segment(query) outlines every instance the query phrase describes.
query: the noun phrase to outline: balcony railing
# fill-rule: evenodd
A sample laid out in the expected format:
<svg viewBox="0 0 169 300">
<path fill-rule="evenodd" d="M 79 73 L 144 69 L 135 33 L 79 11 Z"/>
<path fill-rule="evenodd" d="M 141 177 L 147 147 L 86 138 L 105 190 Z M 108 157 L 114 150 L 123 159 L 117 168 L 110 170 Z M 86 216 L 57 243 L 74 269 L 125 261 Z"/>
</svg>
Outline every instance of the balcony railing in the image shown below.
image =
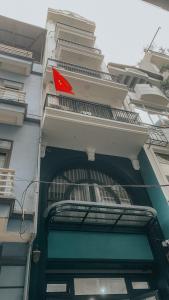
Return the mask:
<svg viewBox="0 0 169 300">
<path fill-rule="evenodd" d="M 72 112 L 88 116 L 91 116 L 99 118 L 106 119 L 133 124 L 139 125 L 140 123 L 139 115 L 136 113 L 119 109 L 113 108 L 109 106 L 104 105 L 90 102 L 81 100 L 79 99 L 75 99 L 63 96 L 59 96 L 51 95 L 47 94 L 46 104 L 50 107 L 52 107 L 61 110 L 69 111 Z"/>
<path fill-rule="evenodd" d="M 56 60 L 52 59 L 48 59 L 48 66 L 55 67 L 59 68 L 60 69 L 73 72 L 78 73 L 92 77 L 105 80 L 112 81 L 118 83 L 120 83 L 120 79 L 119 76 L 112 75 L 109 73 L 107 73 L 91 69 L 77 65 L 72 64 L 61 61 Z"/>
<path fill-rule="evenodd" d="M 14 193 L 14 181 L 15 171 L 11 169 L 0 168 L 0 198 L 9 198 L 13 197 Z"/>
<path fill-rule="evenodd" d="M 124 110 L 113 108 L 109 106 L 104 105 L 73 98 L 60 95 L 59 96 L 47 94 L 46 99 L 46 105 L 53 108 L 70 112 L 72 112 L 83 115 L 88 116 L 104 119 L 108 119 L 114 121 L 121 122 L 138 125 L 147 128 L 148 136 L 146 143 L 152 145 L 157 145 L 165 147 L 169 144 L 167 137 L 166 137 L 162 127 L 155 126 L 143 123 L 141 121 L 138 113 L 136 113 Z"/>
<path fill-rule="evenodd" d="M 0 87 L 0 100 L 8 100 L 17 102 L 21 103 L 25 103 L 25 92 L 21 91 L 8 88 L 4 87 Z"/>
<path fill-rule="evenodd" d="M 80 34 L 83 33 L 88 35 L 94 37 L 94 36 L 93 32 L 88 31 L 74 26 L 65 24 L 66 23 L 58 22 L 57 21 L 56 27 L 56 31 L 58 26 L 58 25 L 62 25 L 63 26 L 69 30 L 72 28 L 72 29 L 76 31 Z"/>
<path fill-rule="evenodd" d="M 149 135 L 147 142 L 147 144 L 161 146 L 165 147 L 168 146 L 169 141 L 168 141 L 167 137 L 166 137 L 162 127 L 160 127 L 152 125 L 147 125 L 148 129 Z"/>
<path fill-rule="evenodd" d="M 58 39 L 57 41 L 57 45 L 61 45 L 65 46 L 72 47 L 86 51 L 88 51 L 93 52 L 97 54 L 101 54 L 101 50 L 96 48 L 86 46 L 81 44 L 66 40 L 62 39 Z"/>
<path fill-rule="evenodd" d="M 22 49 L 7 45 L 0 43 L 0 52 L 7 53 L 11 55 L 19 56 L 27 58 L 32 59 L 32 53 L 33 52 Z"/>
</svg>

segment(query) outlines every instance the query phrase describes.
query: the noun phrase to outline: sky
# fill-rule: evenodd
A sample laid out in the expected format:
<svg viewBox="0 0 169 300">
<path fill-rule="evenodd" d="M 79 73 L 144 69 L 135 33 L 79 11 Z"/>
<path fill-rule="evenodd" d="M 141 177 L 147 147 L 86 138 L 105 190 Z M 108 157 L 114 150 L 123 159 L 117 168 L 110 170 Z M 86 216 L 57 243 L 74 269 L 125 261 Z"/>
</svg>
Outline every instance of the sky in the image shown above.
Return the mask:
<svg viewBox="0 0 169 300">
<path fill-rule="evenodd" d="M 69 10 L 79 14 L 86 18 L 95 22 L 96 24 L 96 47 L 101 49 L 105 57 L 105 63 L 112 62 L 133 65 L 138 63 L 142 57 L 144 48 L 149 45 L 159 25 L 161 28 L 155 40 L 155 46 L 159 49 L 161 45 L 164 48 L 169 49 L 169 12 L 163 10 L 157 7 L 148 4 L 140 0 L 26 0 L 0 0 L 0 14 L 12 18 L 28 23 L 43 27 L 45 26 L 47 11 L 48 7 L 55 9 Z"/>
</svg>

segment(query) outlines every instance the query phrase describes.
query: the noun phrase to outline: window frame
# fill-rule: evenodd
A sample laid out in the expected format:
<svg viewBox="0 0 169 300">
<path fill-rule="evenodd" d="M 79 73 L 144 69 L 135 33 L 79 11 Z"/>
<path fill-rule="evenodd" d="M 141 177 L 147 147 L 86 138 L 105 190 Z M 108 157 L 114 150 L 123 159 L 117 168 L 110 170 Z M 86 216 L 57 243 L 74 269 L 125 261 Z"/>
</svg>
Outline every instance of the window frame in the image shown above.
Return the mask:
<svg viewBox="0 0 169 300">
<path fill-rule="evenodd" d="M 122 299 L 126 300 L 133 299 L 138 299 L 143 299 L 140 297 L 144 297 L 144 295 L 158 295 L 157 289 L 155 289 L 155 283 L 152 274 L 146 275 L 148 274 L 132 274 L 120 273 L 122 274 L 116 273 L 81 273 L 81 274 L 77 272 L 73 274 L 55 274 L 47 275 L 52 276 L 52 281 L 51 279 L 46 283 L 68 283 L 68 293 L 48 293 L 46 292 L 47 299 L 51 297 L 55 297 L 54 300 L 58 299 L 59 300 L 59 297 L 63 299 L 63 298 L 76 300 L 82 300 L 91 299 L 100 300 L 104 298 L 106 300 L 118 300 L 116 299 L 122 300 Z M 79 279 L 81 278 L 105 278 L 103 279 L 110 278 L 120 278 L 124 279 L 125 284 L 127 293 L 125 294 L 97 294 L 75 295 L 75 288 L 74 279 Z M 150 289 L 137 289 L 137 290 L 132 288 L 132 281 L 143 282 L 148 282 L 149 288 Z M 54 280 L 55 275 L 56 276 L 56 280 Z M 57 279 L 58 275 L 60 279 Z"/>
<path fill-rule="evenodd" d="M 0 153 L 6 154 L 6 156 L 5 163 L 3 168 L 9 168 L 10 161 L 13 147 L 13 141 L 4 139 L 0 139 L 0 143 L 1 141 L 8 142 L 11 144 L 10 149 L 1 148 L 1 144 L 0 147 Z"/>
</svg>

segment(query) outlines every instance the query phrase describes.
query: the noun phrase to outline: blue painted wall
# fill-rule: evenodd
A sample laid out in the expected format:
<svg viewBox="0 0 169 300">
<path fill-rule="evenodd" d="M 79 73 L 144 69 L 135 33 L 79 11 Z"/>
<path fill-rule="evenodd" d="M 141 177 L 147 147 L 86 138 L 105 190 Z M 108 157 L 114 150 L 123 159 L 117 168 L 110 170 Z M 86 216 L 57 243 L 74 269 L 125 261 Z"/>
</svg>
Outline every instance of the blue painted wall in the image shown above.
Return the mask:
<svg viewBox="0 0 169 300">
<path fill-rule="evenodd" d="M 158 219 L 166 239 L 169 239 L 169 205 L 165 197 L 161 188 L 147 188 L 147 191 L 151 200 L 153 206 L 157 211 L 158 215 Z M 159 184 L 159 183 L 153 170 L 150 163 L 148 158 L 144 150 L 142 150 L 139 156 L 139 159 L 142 176 L 144 180 L 145 184 Z"/>
<path fill-rule="evenodd" d="M 148 240 L 146 235 L 140 234 L 103 233 L 97 232 L 88 232 L 66 231 L 50 231 L 48 237 L 48 258 L 80 259 L 109 259 L 132 260 L 153 260 L 153 257 Z"/>
</svg>

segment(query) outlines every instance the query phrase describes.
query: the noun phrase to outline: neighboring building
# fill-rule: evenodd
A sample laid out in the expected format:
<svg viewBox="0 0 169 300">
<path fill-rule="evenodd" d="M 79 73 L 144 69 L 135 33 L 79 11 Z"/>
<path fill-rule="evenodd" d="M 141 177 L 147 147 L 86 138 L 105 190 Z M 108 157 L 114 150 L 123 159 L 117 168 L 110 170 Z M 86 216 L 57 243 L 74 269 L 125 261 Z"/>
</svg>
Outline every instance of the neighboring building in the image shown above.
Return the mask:
<svg viewBox="0 0 169 300">
<path fill-rule="evenodd" d="M 158 179 L 153 171 L 153 166 L 149 160 L 149 153 L 156 147 L 165 152 L 168 146 L 168 140 L 161 128 L 144 124 L 140 120 L 130 99 L 130 95 L 134 96 L 134 101 L 140 103 L 145 102 L 158 104 L 159 100 L 167 109 L 168 99 L 158 88 L 163 77 L 150 71 L 144 71 L 134 67 L 109 64 L 107 69 L 104 63 L 104 58 L 100 50 L 95 48 L 95 24 L 90 21 L 70 12 L 49 9 L 47 19 L 47 36 L 44 57 L 43 97 L 44 111 L 42 125 L 42 147 L 40 196 L 38 234 L 34 245 L 29 299 L 107 299 L 161 299 L 165 300 L 169 298 L 169 275 L 168 264 L 162 242 L 168 238 L 168 220 L 163 224 L 164 211 L 160 213 L 160 206 L 164 206 L 168 211 L 168 206 L 163 189 L 145 188 L 144 183 L 158 183 Z M 56 92 L 53 84 L 52 67 L 56 68 L 72 84 L 75 95 L 70 95 Z M 128 95 L 128 86 L 132 91 Z M 163 160 L 167 156 L 158 156 Z M 138 88 L 142 84 L 143 90 Z"/>
<path fill-rule="evenodd" d="M 163 249 L 160 253 L 164 253 L 168 260 L 169 254 L 168 242 L 169 238 L 169 185 L 169 132 L 169 100 L 168 95 L 169 86 L 168 82 L 169 72 L 169 56 L 163 53 L 150 50 L 149 52 L 145 51 L 145 54 L 138 67 L 128 66 L 111 63 L 108 66 L 109 72 L 115 76 L 121 76 L 121 81 L 127 84 L 129 88 L 129 92 L 124 103 L 126 108 L 139 114 L 141 121 L 149 128 L 151 140 L 149 144 L 145 144 L 138 157 L 140 166 L 140 169 L 145 185 L 164 185 L 160 188 L 147 188 L 148 194 L 154 209 L 156 208 L 158 220 L 160 224 L 164 238 L 162 243 Z M 165 277 L 167 282 L 166 289 L 169 282 L 168 269 Z M 164 296 L 166 300 L 168 295 Z M 168 263 L 166 263 L 167 269 L 168 267 Z M 159 260 L 160 263 L 161 258 Z"/>
<path fill-rule="evenodd" d="M 38 181 L 38 161 L 40 137 L 41 100 L 42 80 L 42 75 L 41 56 L 42 58 L 46 31 L 44 29 L 4 17 L 0 15 L 0 117 L 0 250 L 0 300 L 16 300 L 27 299 L 30 259 L 32 244 L 36 231 L 38 199 L 38 184 L 31 181 Z"/>
<path fill-rule="evenodd" d="M 142 0 L 144 1 L 154 5 L 162 8 L 169 11 L 169 4 L 168 0 Z"/>
</svg>

